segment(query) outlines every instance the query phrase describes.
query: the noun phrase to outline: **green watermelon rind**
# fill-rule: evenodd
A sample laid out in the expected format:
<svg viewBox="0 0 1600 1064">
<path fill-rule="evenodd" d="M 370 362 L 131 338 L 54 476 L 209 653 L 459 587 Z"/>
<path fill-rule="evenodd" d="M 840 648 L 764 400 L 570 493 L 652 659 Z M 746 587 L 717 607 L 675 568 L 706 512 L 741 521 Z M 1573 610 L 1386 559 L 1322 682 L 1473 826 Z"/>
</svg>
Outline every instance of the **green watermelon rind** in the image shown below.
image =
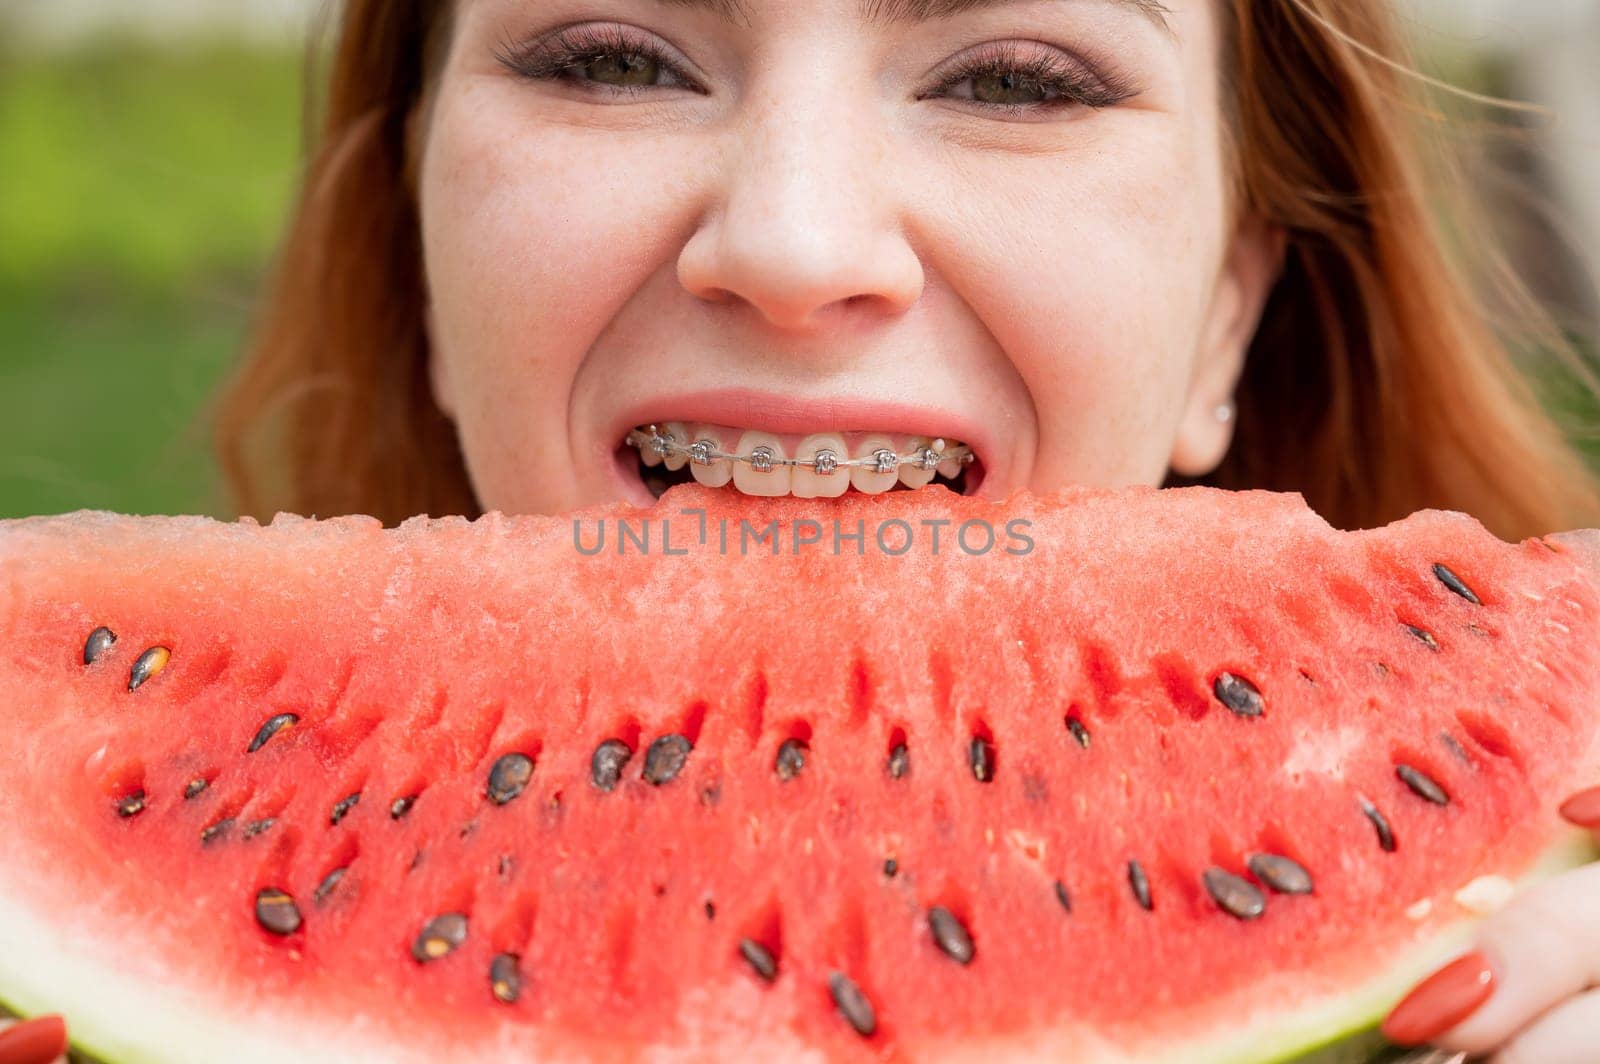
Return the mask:
<svg viewBox="0 0 1600 1064">
<path fill-rule="evenodd" d="M 1379 1033 L 1376 1027 L 1386 1013 L 1413 984 L 1466 946 L 1481 920 L 1473 919 L 1460 922 L 1411 952 L 1384 975 L 1340 1000 L 1345 1022 L 1330 1019 L 1324 1030 L 1330 1032 L 1320 1044 L 1298 1046 L 1289 1056 L 1273 1059 L 1270 1064 L 1379 1064 L 1394 1057 L 1396 1048 Z M 1567 831 L 1516 884 L 1519 890 L 1600 858 L 1600 852 L 1590 834 Z M 1219 1059 L 1216 1064 L 1267 1064 L 1257 1055 L 1244 1054 Z"/>
<path fill-rule="evenodd" d="M 375 1039 L 339 1039 L 350 1031 L 316 1031 L 304 1017 L 277 1023 L 258 1013 L 245 1020 L 220 1017 L 216 1003 L 193 1000 L 191 995 L 139 986 L 140 981 L 118 971 L 102 971 L 97 975 L 85 961 L 54 966 L 46 963 L 44 940 L 49 931 L 35 923 L 32 945 L 21 941 L 18 920 L 28 916 L 5 904 L 0 892 L 0 986 L 20 987 L 21 969 L 26 968 L 33 984 L 77 987 L 85 1000 L 81 1006 L 47 992 L 0 997 L 0 1007 L 18 1016 L 57 1010 L 67 1016 L 74 1040 L 73 1060 L 103 1062 L 103 1064 L 163 1064 L 174 1059 L 214 1059 L 225 1048 L 229 1060 L 282 1060 L 293 1042 L 295 1055 L 303 1060 L 401 1059 L 405 1050 Z M 1373 1064 L 1390 1059 L 1395 1049 L 1376 1031 L 1379 1020 L 1414 982 L 1465 946 L 1480 920 L 1462 919 L 1440 930 L 1392 964 L 1383 975 L 1336 997 L 1220 1037 L 1188 1042 L 1129 1059 L 1177 1064 Z M 154 1009 L 162 996 L 191 996 L 194 1012 L 174 1018 L 173 1028 L 163 1034 L 176 1037 L 180 1023 L 184 1032 L 203 1038 L 198 1052 L 149 1057 L 133 1048 L 149 1037 L 127 1038 L 128 1032 L 91 1026 L 87 1018 L 109 1016 L 102 1003 L 107 992 L 131 991 Z M 1600 857 L 1589 834 L 1564 831 L 1531 869 L 1517 879 L 1518 890 Z M 971 1050 L 974 1059 L 992 1061 L 1006 1058 L 997 1046 L 978 1042 L 956 1049 L 952 1057 Z M 1032 1045 L 1017 1047 L 1016 1059 L 1039 1059 L 1040 1049 L 1046 1049 L 1050 1032 L 1034 1032 Z M 185 1021 L 199 1014 L 218 1018 L 204 1034 Z M 124 1007 L 119 1016 L 143 1013 L 140 1006 Z"/>
</svg>

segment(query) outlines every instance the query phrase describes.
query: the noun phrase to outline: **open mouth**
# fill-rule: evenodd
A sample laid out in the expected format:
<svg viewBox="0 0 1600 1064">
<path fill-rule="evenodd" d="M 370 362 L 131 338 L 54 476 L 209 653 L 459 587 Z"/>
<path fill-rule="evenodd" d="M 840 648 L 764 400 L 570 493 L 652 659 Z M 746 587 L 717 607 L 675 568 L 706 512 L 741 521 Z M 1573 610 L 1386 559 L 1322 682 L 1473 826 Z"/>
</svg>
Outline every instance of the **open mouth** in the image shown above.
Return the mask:
<svg viewBox="0 0 1600 1064">
<path fill-rule="evenodd" d="M 807 498 L 837 497 L 849 491 L 870 494 L 914 490 L 935 482 L 961 495 L 975 492 L 985 475 L 980 458 L 969 446 L 957 440 L 883 432 L 834 432 L 805 435 L 781 435 L 712 425 L 670 422 L 638 426 L 628 432 L 617 448 L 617 464 L 639 480 L 656 499 L 674 485 L 691 482 L 763 497 L 790 495 Z"/>
</svg>

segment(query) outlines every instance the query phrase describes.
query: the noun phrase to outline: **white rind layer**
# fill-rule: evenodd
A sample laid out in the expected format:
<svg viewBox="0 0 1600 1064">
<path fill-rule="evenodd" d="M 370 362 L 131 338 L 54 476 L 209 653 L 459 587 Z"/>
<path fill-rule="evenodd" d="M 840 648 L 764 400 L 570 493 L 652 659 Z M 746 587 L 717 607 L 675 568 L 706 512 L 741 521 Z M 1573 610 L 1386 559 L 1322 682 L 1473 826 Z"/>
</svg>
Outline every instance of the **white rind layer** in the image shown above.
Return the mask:
<svg viewBox="0 0 1600 1064">
<path fill-rule="evenodd" d="M 437 1061 L 446 1059 L 593 1060 L 584 1046 L 540 1044 L 536 1031 L 510 1027 L 491 1044 L 465 1046 L 444 1030 L 392 1026 L 392 1020 L 360 1015 L 312 1016 L 301 1001 L 274 1006 L 270 1001 L 230 999 L 226 991 L 205 992 L 206 972 L 179 970 L 164 980 L 160 940 L 143 940 L 138 927 L 97 932 L 91 925 L 108 921 L 112 914 L 90 911 L 76 925 L 62 922 L 61 895 L 73 889 L 9 860 L 0 866 L 0 981 L 8 1006 L 25 1016 L 52 1011 L 66 1015 L 74 1044 L 116 1064 L 194 1064 L 276 1062 Z M 1441 917 L 1380 976 L 1356 988 L 1314 990 L 1304 982 L 1252 988 L 1236 1002 L 1210 1002 L 1207 1011 L 1230 1017 L 1229 1030 L 1158 1050 L 1084 1044 L 1076 1031 L 1069 1051 L 1058 1031 L 1041 1030 L 1027 1037 L 913 1047 L 915 1059 L 990 1064 L 994 1062 L 1068 1059 L 1090 1064 L 1243 1064 L 1290 1059 L 1370 1027 L 1410 985 L 1462 947 L 1478 920 L 1458 906 L 1449 919 Z M 752 1032 L 741 1020 L 741 999 L 760 992 L 746 978 L 686 996 L 681 1043 L 656 1047 L 634 1058 L 662 1062 L 738 1059 L 825 1060 L 825 1053 L 779 1031 Z M 1567 830 L 1518 885 L 1524 886 L 1595 858 L 1589 835 Z M 1311 998 L 1304 1007 L 1285 1013 L 1280 1003 L 1291 995 Z M 56 901 L 53 911 L 24 899 L 42 897 Z M 712 1050 L 737 1046 L 736 1055 L 715 1057 Z"/>
</svg>

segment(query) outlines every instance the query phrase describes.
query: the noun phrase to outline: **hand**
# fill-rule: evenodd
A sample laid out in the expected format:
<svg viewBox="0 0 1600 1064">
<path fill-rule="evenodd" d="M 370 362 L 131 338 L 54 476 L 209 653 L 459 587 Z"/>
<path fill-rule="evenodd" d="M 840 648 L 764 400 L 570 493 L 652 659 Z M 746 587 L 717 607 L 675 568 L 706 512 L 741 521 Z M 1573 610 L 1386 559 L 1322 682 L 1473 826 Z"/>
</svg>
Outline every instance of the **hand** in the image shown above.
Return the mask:
<svg viewBox="0 0 1600 1064">
<path fill-rule="evenodd" d="M 1384 1034 L 1400 1044 L 1430 1043 L 1443 1049 L 1490 1055 L 1491 1064 L 1600 1064 L 1600 864 L 1592 864 L 1557 876 L 1520 895 L 1480 926 L 1474 950 L 1436 972 L 1411 992 L 1384 1021 Z M 1600 835 L 1600 786 L 1575 795 L 1560 807 L 1565 818 Z"/>
<path fill-rule="evenodd" d="M 0 1018 L 0 1064 L 67 1064 L 67 1038 L 65 1024 L 60 1016 L 45 1016 L 22 1022 Z"/>
</svg>

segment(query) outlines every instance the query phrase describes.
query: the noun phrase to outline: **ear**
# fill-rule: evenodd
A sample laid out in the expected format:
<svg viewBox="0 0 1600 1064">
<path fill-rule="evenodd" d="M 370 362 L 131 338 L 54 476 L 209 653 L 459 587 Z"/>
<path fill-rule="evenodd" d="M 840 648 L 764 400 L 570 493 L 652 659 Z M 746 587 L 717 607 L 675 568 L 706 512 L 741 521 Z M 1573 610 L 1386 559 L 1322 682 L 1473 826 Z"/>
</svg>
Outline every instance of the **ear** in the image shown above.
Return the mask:
<svg viewBox="0 0 1600 1064">
<path fill-rule="evenodd" d="M 1251 211 L 1242 218 L 1229 244 L 1202 327 L 1188 394 L 1169 462 L 1172 472 L 1191 477 L 1207 475 L 1221 463 L 1233 438 L 1233 419 L 1218 420 L 1215 410 L 1232 398 L 1243 371 L 1245 359 L 1271 291 L 1282 270 L 1287 242 L 1287 231 Z"/>
</svg>

